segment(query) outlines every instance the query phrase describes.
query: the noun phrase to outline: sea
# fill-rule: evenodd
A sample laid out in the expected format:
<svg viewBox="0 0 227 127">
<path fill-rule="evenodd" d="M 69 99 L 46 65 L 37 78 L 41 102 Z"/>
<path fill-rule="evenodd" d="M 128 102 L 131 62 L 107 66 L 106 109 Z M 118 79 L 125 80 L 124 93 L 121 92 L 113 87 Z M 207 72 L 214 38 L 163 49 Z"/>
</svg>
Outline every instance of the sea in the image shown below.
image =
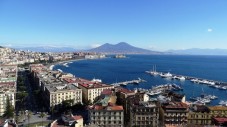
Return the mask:
<svg viewBox="0 0 227 127">
<path fill-rule="evenodd" d="M 183 91 L 178 92 L 186 95 L 186 100 L 190 101 L 189 98 L 195 96 L 199 96 L 202 94 L 207 94 L 214 95 L 218 97 L 218 99 L 212 101 L 209 105 L 217 105 L 222 100 L 227 101 L 227 90 L 222 90 L 211 87 L 201 84 L 193 83 L 188 80 L 183 81 L 167 79 L 168 78 L 162 78 L 159 76 L 153 76 L 145 72 L 153 69 L 153 66 L 156 66 L 156 71 L 161 72 L 169 72 L 173 74 L 188 76 L 207 79 L 211 80 L 227 82 L 227 56 L 205 56 L 183 55 L 127 55 L 127 58 L 117 59 L 110 56 L 106 58 L 102 59 L 84 60 L 76 61 L 68 63 L 68 68 L 62 64 L 58 64 L 53 67 L 54 70 L 60 69 L 64 72 L 71 73 L 77 77 L 85 78 L 91 80 L 94 78 L 101 79 L 103 83 L 110 84 L 118 82 L 133 80 L 139 78 L 143 79 L 147 81 L 139 84 L 130 84 L 123 87 L 133 90 L 137 88 L 151 89 L 153 86 L 170 83 L 174 83 L 182 87 Z"/>
</svg>

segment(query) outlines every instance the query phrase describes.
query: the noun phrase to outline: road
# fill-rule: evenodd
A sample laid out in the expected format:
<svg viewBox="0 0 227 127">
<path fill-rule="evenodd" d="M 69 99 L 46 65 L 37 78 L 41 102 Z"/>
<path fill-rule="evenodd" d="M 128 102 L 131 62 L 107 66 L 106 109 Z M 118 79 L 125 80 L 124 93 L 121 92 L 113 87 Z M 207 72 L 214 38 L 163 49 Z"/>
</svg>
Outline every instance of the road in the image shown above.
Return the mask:
<svg viewBox="0 0 227 127">
<path fill-rule="evenodd" d="M 30 118 L 28 122 L 28 117 L 25 117 L 25 121 L 22 123 L 21 124 L 35 123 L 45 121 L 51 121 L 51 116 L 47 114 L 49 113 L 45 113 L 45 115 L 42 119 L 40 116 L 40 114 L 39 110 L 40 111 L 43 109 L 38 109 L 37 103 L 35 98 L 34 95 L 32 88 L 30 83 L 26 72 L 24 72 L 23 74 L 24 80 L 24 82 L 26 86 L 28 94 L 26 101 L 26 110 L 30 112 Z M 29 113 L 24 113 L 27 114 Z M 37 113 L 38 111 L 39 113 Z"/>
</svg>

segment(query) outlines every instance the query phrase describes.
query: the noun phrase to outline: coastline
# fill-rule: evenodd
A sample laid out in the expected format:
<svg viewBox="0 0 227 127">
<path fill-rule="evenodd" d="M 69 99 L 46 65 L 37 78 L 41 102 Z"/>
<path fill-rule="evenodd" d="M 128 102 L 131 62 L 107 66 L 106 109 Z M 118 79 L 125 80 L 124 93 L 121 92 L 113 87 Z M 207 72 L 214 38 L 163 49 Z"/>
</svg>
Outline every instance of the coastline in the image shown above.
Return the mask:
<svg viewBox="0 0 227 127">
<path fill-rule="evenodd" d="M 100 58 L 88 59 L 84 58 L 78 59 L 73 59 L 69 60 L 59 61 L 52 63 L 47 64 L 46 66 L 51 70 L 53 70 L 54 66 L 56 65 L 60 65 L 66 63 L 78 61 L 85 60 L 90 60 L 103 59 L 108 58 L 110 57 L 106 57 L 104 58 Z"/>
<path fill-rule="evenodd" d="M 84 58 L 80 59 L 74 59 L 68 60 L 58 61 L 51 63 L 50 63 L 46 65 L 50 70 L 54 70 L 53 69 L 55 65 L 59 65 L 65 63 L 77 61 L 85 60 L 87 59 Z"/>
</svg>

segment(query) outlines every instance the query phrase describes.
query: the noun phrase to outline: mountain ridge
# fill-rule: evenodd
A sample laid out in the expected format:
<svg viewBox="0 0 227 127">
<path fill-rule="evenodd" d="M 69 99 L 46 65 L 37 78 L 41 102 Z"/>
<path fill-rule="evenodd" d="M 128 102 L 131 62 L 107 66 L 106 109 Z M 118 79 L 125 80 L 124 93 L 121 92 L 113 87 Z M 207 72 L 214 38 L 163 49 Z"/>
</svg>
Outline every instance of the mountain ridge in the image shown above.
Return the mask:
<svg viewBox="0 0 227 127">
<path fill-rule="evenodd" d="M 190 48 L 190 49 L 174 50 L 168 50 L 168 52 L 171 52 L 175 54 L 188 55 L 227 55 L 227 49 L 220 49 L 218 48 L 214 49 L 210 49 L 206 48 L 208 49 L 194 48 Z"/>
<path fill-rule="evenodd" d="M 136 47 L 129 44 L 125 42 L 119 42 L 121 43 L 113 44 L 106 43 L 98 47 L 91 49 L 85 51 L 92 52 L 102 53 L 109 54 L 161 54 L 161 52 L 158 52 L 145 49 Z"/>
</svg>

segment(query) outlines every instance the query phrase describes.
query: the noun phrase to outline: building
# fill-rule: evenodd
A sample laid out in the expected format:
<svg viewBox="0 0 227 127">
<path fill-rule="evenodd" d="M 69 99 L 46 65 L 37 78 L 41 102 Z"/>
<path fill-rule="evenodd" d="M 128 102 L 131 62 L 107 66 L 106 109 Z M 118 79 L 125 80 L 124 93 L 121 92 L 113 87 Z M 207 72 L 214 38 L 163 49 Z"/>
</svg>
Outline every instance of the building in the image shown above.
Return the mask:
<svg viewBox="0 0 227 127">
<path fill-rule="evenodd" d="M 90 124 L 98 125 L 100 127 L 109 127 L 107 126 L 114 127 L 124 127 L 124 113 L 123 106 L 119 105 L 116 105 L 117 98 L 114 91 L 106 89 L 102 93 L 100 97 L 99 95 L 98 101 L 95 102 L 95 104 L 89 107 L 89 118 Z"/>
<path fill-rule="evenodd" d="M 188 124 L 199 125 L 210 125 L 211 123 L 211 117 L 209 113 L 210 112 L 208 107 L 204 105 L 196 105 L 192 107 L 191 111 L 189 111 L 188 116 Z"/>
<path fill-rule="evenodd" d="M 170 124 L 174 125 L 187 124 L 188 118 L 188 111 L 189 113 L 188 105 L 182 102 L 168 102 L 170 103 L 162 104 L 162 106 L 160 108 L 160 119 L 163 125 L 164 124 Z"/>
<path fill-rule="evenodd" d="M 82 94 L 83 98 L 83 102 L 87 103 L 87 104 L 92 103 L 96 100 L 95 99 L 101 95 L 101 92 L 103 92 L 103 90 L 109 89 L 113 89 L 114 87 L 115 86 L 108 85 L 98 82 L 86 81 L 82 79 L 79 80 L 82 80 L 78 82 L 79 89 L 80 87 L 82 90 L 83 96 Z"/>
<path fill-rule="evenodd" d="M 72 105 L 78 104 L 80 103 L 81 105 L 82 101 L 82 90 L 78 88 L 75 84 L 60 84 L 56 85 L 45 85 L 44 87 L 44 91 L 43 91 L 47 107 L 52 108 L 50 107 L 60 108 L 58 107 L 62 106 L 63 101 L 70 100 L 72 100 Z"/>
<path fill-rule="evenodd" d="M 62 119 L 56 120 L 52 123 L 51 122 L 51 126 L 49 127 L 83 127 L 83 117 L 79 115 L 74 115 L 76 116 L 70 115 L 62 115 L 61 118 Z"/>
<path fill-rule="evenodd" d="M 30 65 L 30 71 L 32 72 L 32 76 L 34 81 L 34 83 L 42 92 L 43 98 L 46 105 L 48 109 L 52 109 L 50 108 L 53 107 L 57 108 L 61 107 L 63 102 L 69 100 L 72 102 L 72 105 L 80 103 L 82 103 L 82 89 L 80 89 L 76 83 L 70 83 L 63 80 L 65 78 L 72 77 L 72 75 L 70 74 L 63 74 L 62 72 L 56 71 L 51 71 L 41 64 L 32 64 L 34 65 Z"/>
<path fill-rule="evenodd" d="M 227 117 L 227 107 L 223 106 L 212 106 L 208 107 L 210 112 L 209 111 L 211 118 L 222 117 Z"/>
<path fill-rule="evenodd" d="M 130 123 L 126 124 L 131 127 L 138 127 L 136 126 L 143 127 L 149 127 L 147 126 L 158 127 L 159 125 L 159 106 L 158 102 L 149 101 L 145 101 L 144 97 L 147 97 L 142 93 L 137 93 L 136 95 L 128 97 L 127 99 L 128 101 L 128 105 L 129 109 L 127 109 L 128 111 L 126 115 L 129 120 L 127 121 Z"/>
<path fill-rule="evenodd" d="M 1 117 L 4 113 L 5 112 L 7 99 L 9 99 L 10 105 L 11 105 L 15 108 L 16 93 L 17 79 L 17 66 L 15 65 L 0 65 L 0 115 Z"/>
<path fill-rule="evenodd" d="M 218 125 L 216 126 L 226 127 L 227 125 L 227 118 L 225 117 L 215 117 L 217 118 L 212 118 L 212 125 Z"/>
</svg>

